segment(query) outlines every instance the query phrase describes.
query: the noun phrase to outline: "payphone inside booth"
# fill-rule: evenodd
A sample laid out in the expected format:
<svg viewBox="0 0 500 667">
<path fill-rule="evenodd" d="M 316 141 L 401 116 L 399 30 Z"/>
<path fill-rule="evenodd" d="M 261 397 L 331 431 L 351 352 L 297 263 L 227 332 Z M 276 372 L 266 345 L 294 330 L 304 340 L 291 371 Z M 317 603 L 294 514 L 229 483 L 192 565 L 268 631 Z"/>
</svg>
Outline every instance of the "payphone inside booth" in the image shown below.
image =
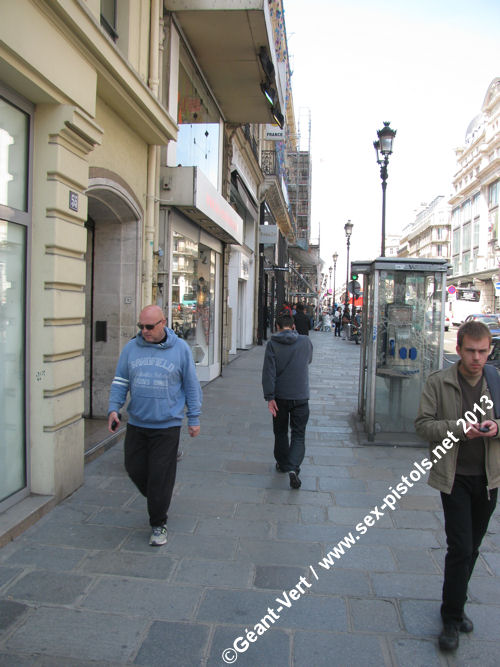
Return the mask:
<svg viewBox="0 0 500 667">
<path fill-rule="evenodd" d="M 416 362 L 418 353 L 412 341 L 413 319 L 414 307 L 410 305 L 398 304 L 387 304 L 386 308 L 387 328 L 385 336 L 386 340 L 386 365 L 402 369 L 408 368 L 411 372 L 412 362 Z"/>
<path fill-rule="evenodd" d="M 363 275 L 365 300 L 363 306 L 364 335 L 361 353 L 358 404 L 358 412 L 362 420 L 369 441 L 384 440 L 384 434 L 414 434 L 414 422 L 423 386 L 430 372 L 440 369 L 442 363 L 444 336 L 445 295 L 447 260 L 422 258 L 379 258 L 372 262 L 353 262 L 350 269 Z M 394 435 L 387 440 L 394 441 Z"/>
</svg>

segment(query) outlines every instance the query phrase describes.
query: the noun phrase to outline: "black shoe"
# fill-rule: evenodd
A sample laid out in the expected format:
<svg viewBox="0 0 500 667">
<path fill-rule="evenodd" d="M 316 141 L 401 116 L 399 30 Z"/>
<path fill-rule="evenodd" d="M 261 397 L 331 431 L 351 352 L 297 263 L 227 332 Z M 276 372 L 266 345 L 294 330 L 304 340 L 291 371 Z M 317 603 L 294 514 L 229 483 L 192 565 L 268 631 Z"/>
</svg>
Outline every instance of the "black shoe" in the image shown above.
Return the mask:
<svg viewBox="0 0 500 667">
<path fill-rule="evenodd" d="M 290 487 L 294 489 L 299 489 L 301 486 L 301 481 L 299 477 L 298 478 L 298 473 L 294 471 L 290 471 L 289 473 Z"/>
<path fill-rule="evenodd" d="M 474 627 L 472 620 L 465 615 L 465 612 L 462 617 L 462 620 L 458 628 L 460 632 L 465 633 L 469 633 L 473 631 Z"/>
<path fill-rule="evenodd" d="M 443 627 L 441 634 L 439 636 L 439 648 L 444 651 L 452 651 L 457 649 L 459 644 L 459 640 L 458 627 L 454 624 L 450 624 L 446 623 Z"/>
<path fill-rule="evenodd" d="M 275 466 L 277 471 L 281 473 L 285 473 L 286 471 L 281 467 L 279 463 L 277 463 L 277 461 Z"/>
</svg>

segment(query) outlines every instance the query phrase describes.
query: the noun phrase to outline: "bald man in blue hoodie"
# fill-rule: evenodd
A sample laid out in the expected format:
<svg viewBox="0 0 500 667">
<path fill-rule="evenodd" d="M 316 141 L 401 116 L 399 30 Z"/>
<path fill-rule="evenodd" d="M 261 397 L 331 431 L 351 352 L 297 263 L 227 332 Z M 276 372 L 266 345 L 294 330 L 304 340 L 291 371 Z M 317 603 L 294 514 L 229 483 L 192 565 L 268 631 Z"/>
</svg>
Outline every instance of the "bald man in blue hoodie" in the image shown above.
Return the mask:
<svg viewBox="0 0 500 667">
<path fill-rule="evenodd" d="M 110 391 L 108 415 L 108 429 L 114 433 L 120 422 L 120 411 L 130 392 L 130 401 L 127 407 L 128 421 L 124 447 L 126 469 L 132 481 L 146 498 L 152 534 L 149 542 L 151 546 L 161 546 L 167 542 L 167 515 L 175 482 L 180 430 L 187 407 L 188 430 L 191 437 L 199 435 L 202 394 L 189 345 L 166 326 L 166 319 L 161 309 L 155 305 L 149 305 L 141 311 L 138 324 L 140 331 L 122 350 Z"/>
<path fill-rule="evenodd" d="M 275 438 L 274 453 L 278 472 L 289 472 L 290 488 L 299 489 L 302 482 L 299 477 L 300 467 L 305 455 L 305 430 L 309 415 L 309 365 L 312 360 L 313 348 L 309 336 L 299 334 L 293 329 L 294 323 L 293 317 L 283 313 L 276 320 L 278 332 L 273 334 L 266 346 L 262 375 L 262 383 L 265 401 L 268 401 L 268 408 L 273 417 L 273 430 Z M 288 436 L 289 425 L 291 433 L 290 441 Z"/>
</svg>

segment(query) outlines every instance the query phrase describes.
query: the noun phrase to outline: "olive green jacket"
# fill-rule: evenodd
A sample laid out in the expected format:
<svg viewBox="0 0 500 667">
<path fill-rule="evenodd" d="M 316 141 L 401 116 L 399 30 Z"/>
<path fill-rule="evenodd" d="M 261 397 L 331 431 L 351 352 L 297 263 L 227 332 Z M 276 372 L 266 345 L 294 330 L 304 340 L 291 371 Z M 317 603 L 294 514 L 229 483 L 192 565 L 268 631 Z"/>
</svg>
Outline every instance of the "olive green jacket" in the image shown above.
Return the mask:
<svg viewBox="0 0 500 667">
<path fill-rule="evenodd" d="M 429 485 L 445 493 L 450 493 L 454 482 L 458 452 L 460 441 L 450 446 L 454 441 L 448 435 L 449 430 L 457 440 L 467 442 L 464 432 L 464 424 L 456 420 L 465 418 L 462 412 L 462 395 L 457 374 L 459 361 L 452 366 L 430 374 L 424 387 L 415 423 L 416 433 L 429 442 L 430 450 L 430 460 L 433 465 L 428 480 Z M 496 422 L 499 429 L 499 436 L 492 438 L 484 438 L 485 446 L 485 463 L 488 489 L 500 487 L 500 418 L 495 420 L 493 403 L 486 381 L 483 376 L 481 396 L 488 397 L 477 405 L 487 414 L 482 414 L 478 408 L 474 412 L 480 422 L 490 419 Z M 447 446 L 443 452 L 442 442 L 448 438 Z M 442 445 L 437 454 L 433 453 L 438 445 Z"/>
</svg>

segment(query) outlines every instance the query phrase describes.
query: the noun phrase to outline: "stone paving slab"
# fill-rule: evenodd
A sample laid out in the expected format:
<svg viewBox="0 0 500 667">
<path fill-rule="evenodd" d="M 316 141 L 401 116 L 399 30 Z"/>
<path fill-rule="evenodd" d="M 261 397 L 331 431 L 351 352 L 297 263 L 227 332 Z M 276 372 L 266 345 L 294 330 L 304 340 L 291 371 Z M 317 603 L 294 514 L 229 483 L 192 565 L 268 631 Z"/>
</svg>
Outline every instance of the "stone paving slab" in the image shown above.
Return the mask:
<svg viewBox="0 0 500 667">
<path fill-rule="evenodd" d="M 131 658 L 138 646 L 146 626 L 145 620 L 107 613 L 106 615 L 72 609 L 40 607 L 28 615 L 24 623 L 6 643 L 6 649 L 27 653 L 35 652 L 47 656 L 64 657 L 78 659 L 83 656 L 88 660 L 109 660 L 124 664 Z"/>
<path fill-rule="evenodd" d="M 9 598 L 29 602 L 35 602 L 48 603 L 56 605 L 70 605 L 76 602 L 86 591 L 93 581 L 91 577 L 63 572 L 54 572 L 38 570 L 27 573 L 6 589 L 6 593 Z"/>
<path fill-rule="evenodd" d="M 148 667 L 223 667 L 222 651 L 239 666 L 286 667 L 377 667 L 440 666 L 493 667 L 499 664 L 500 524 L 498 510 L 493 518 L 471 581 L 468 611 L 476 626 L 471 636 L 463 636 L 456 655 L 441 655 L 436 642 L 440 628 L 439 605 L 445 544 L 439 494 L 420 479 L 398 502 L 393 512 L 381 506 L 390 491 L 427 453 L 425 447 L 361 444 L 356 419 L 359 347 L 325 333 L 313 332 L 314 359 L 311 368 L 311 418 L 306 434 L 306 455 L 302 469 L 303 486 L 298 492 L 289 488 L 288 477 L 274 471 L 272 423 L 259 385 L 264 346 L 244 352 L 217 379 L 205 386 L 201 436 L 192 440 L 183 428 L 177 481 L 169 515 L 168 545 L 151 549 L 145 502 L 123 470 L 123 440 L 85 467 L 85 485 L 15 540 L 0 549 L 0 667 L 120 667 L 133 664 Z M 355 526 L 373 516 L 374 507 L 385 513 L 361 535 Z M 350 533 L 353 541 L 340 552 L 333 551 Z M 270 617 L 269 608 L 280 617 Z"/>
</svg>

